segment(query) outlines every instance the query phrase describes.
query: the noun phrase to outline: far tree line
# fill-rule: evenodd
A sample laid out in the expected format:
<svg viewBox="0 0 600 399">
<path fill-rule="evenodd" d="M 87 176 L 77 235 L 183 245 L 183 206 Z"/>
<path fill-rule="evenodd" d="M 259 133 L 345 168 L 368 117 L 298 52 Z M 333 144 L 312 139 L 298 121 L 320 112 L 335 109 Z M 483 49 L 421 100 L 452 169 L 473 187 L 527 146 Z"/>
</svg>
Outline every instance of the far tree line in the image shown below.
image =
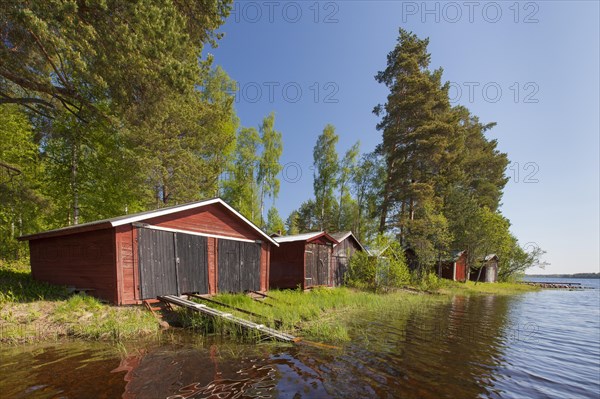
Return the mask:
<svg viewBox="0 0 600 399">
<path fill-rule="evenodd" d="M 266 116 L 258 128 L 242 126 L 234 107 L 234 80 L 208 56 L 201 56 L 205 45 L 216 46 L 223 35 L 216 32 L 231 11 L 231 0 L 156 3 L 145 0 L 136 2 L 11 2 L 0 16 L 0 192 L 0 259 L 13 260 L 26 256 L 27 250 L 15 240 L 18 235 L 217 196 L 222 197 L 265 231 L 292 234 L 317 230 L 351 230 L 367 244 L 384 235 L 417 252 L 423 269 L 454 249 L 468 249 L 472 263 L 491 251 L 501 258 L 500 278 L 509 278 L 537 261 L 542 251 L 525 252 L 509 230 L 510 223 L 499 211 L 508 160 L 484 134 L 495 125 L 481 122 L 464 107 L 451 107 L 441 69 L 430 71 L 427 41 L 401 29 L 396 47 L 388 55 L 388 66 L 375 77 L 390 90 L 386 103 L 375 107 L 383 142 L 372 152 L 361 154 L 359 143 L 337 154 L 338 135 L 333 125 L 325 126 L 314 147 L 314 195 L 284 219 L 274 205 L 279 194 L 283 135 L 276 128 L 274 112 Z"/>
</svg>

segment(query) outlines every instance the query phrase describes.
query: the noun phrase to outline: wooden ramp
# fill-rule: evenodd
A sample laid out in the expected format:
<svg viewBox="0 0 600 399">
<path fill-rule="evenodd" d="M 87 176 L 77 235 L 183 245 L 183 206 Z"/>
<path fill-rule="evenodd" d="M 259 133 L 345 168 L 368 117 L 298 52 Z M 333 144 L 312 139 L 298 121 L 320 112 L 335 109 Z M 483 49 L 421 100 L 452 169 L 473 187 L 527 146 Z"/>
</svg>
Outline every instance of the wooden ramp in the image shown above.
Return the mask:
<svg viewBox="0 0 600 399">
<path fill-rule="evenodd" d="M 290 342 L 294 343 L 300 341 L 300 338 L 291 335 L 268 327 L 264 325 L 255 323 L 216 309 L 208 307 L 207 305 L 198 303 L 172 295 L 157 297 L 162 301 L 166 303 L 173 304 L 213 317 L 218 317 L 229 321 L 250 330 L 257 330 L 262 334 L 283 342 Z"/>
</svg>

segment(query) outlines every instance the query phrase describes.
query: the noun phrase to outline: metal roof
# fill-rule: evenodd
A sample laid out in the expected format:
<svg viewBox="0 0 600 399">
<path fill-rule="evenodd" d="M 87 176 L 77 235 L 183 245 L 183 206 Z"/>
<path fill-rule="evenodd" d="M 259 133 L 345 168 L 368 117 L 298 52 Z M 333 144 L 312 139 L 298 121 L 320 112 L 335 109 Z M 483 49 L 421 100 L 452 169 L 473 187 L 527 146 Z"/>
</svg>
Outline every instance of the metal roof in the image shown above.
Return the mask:
<svg viewBox="0 0 600 399">
<path fill-rule="evenodd" d="M 340 232 L 330 233 L 330 236 L 340 243 L 346 239 L 351 236 L 363 251 L 368 252 L 366 249 L 360 242 L 352 232 L 353 231 L 342 231 L 344 232 Z"/>
<path fill-rule="evenodd" d="M 274 237 L 274 240 L 279 243 L 283 243 L 301 241 L 308 241 L 313 240 L 322 236 L 326 236 L 329 239 L 335 244 L 339 242 L 330 235 L 322 231 L 317 232 L 313 232 L 294 235 L 284 236 L 278 237 Z"/>
<path fill-rule="evenodd" d="M 19 237 L 19 240 L 29 240 L 51 236 L 58 236 L 80 232 L 120 226 L 153 218 L 170 214 L 198 208 L 217 203 L 222 205 L 241 219 L 248 225 L 271 243 L 278 246 L 277 242 L 270 237 L 257 226 L 220 198 L 217 197 L 205 200 L 148 211 L 106 219 L 75 225 Z"/>
</svg>

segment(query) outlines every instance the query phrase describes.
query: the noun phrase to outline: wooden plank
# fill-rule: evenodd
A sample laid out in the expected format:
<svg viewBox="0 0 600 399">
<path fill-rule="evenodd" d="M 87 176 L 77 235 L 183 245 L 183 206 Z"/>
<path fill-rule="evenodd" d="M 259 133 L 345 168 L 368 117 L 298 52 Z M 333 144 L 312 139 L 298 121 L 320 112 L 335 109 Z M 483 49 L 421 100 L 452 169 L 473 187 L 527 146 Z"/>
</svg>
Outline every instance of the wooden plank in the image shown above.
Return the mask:
<svg viewBox="0 0 600 399">
<path fill-rule="evenodd" d="M 239 312 L 256 317 L 263 319 L 267 319 L 266 316 L 262 315 L 243 309 L 221 302 L 215 300 L 201 295 L 193 294 L 189 294 L 189 296 L 211 303 L 217 304 L 217 305 L 233 309 Z M 275 325 L 279 327 L 283 324 L 281 320 L 273 319 Z"/>
<path fill-rule="evenodd" d="M 249 330 L 257 330 L 263 335 L 267 336 L 280 341 L 295 343 L 301 340 L 299 338 L 291 335 L 241 318 L 228 313 L 211 308 L 206 305 L 193 302 L 185 299 L 170 295 L 158 297 L 159 299 L 167 303 L 173 304 L 213 317 L 219 317 L 227 320 Z"/>
</svg>

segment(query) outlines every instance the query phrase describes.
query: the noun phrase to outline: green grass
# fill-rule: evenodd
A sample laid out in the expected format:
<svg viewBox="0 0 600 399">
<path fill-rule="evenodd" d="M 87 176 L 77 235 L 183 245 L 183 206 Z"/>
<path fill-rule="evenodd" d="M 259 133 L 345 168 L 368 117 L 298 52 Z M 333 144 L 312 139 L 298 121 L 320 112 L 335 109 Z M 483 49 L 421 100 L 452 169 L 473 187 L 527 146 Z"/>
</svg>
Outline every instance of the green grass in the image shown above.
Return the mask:
<svg viewBox="0 0 600 399">
<path fill-rule="evenodd" d="M 27 265 L 20 263 L 5 264 L 0 261 L 0 305 L 4 303 L 27 302 L 45 300 L 50 300 L 65 299 L 68 295 L 66 287 L 58 286 L 34 280 Z"/>
<path fill-rule="evenodd" d="M 159 328 L 157 321 L 151 313 L 140 307 L 118 307 L 102 304 L 95 298 L 85 295 L 76 295 L 62 302 L 56 307 L 52 316 L 52 320 L 65 326 L 67 335 L 69 336 L 87 339 L 110 339 L 116 341 L 135 338 L 139 336 L 158 332 Z"/>
<path fill-rule="evenodd" d="M 117 307 L 104 304 L 97 299 L 86 295 L 76 295 L 70 296 L 68 290 L 64 287 L 33 280 L 29 267 L 25 262 L 7 264 L 0 261 L 0 343 L 16 343 L 40 341 L 70 337 L 92 340 L 124 340 L 159 332 L 159 322 L 147 311 L 139 307 Z"/>
<path fill-rule="evenodd" d="M 260 303 L 243 294 L 224 294 L 216 296 L 214 300 L 252 312 L 259 316 L 253 316 L 214 304 L 210 306 L 309 340 L 337 343 L 343 343 L 360 336 L 356 322 L 370 317 L 374 314 L 390 314 L 397 320 L 406 319 L 414 312 L 427 312 L 430 307 L 455 295 L 506 295 L 538 290 L 534 287 L 511 283 L 461 283 L 443 280 L 431 275 L 416 284 L 406 287 L 413 291 L 399 289 L 384 294 L 346 288 L 327 289 L 323 288 L 305 292 L 297 290 L 269 291 L 269 297 Z M 28 268 L 12 265 L 0 264 L 0 342 L 17 343 L 71 337 L 89 340 L 113 340 L 117 342 L 157 333 L 160 329 L 159 322 L 147 311 L 140 307 L 117 307 L 104 304 L 92 297 L 83 294 L 70 296 L 65 288 L 33 280 Z M 224 319 L 206 317 L 177 307 L 177 312 L 183 325 L 207 334 L 218 334 L 232 336 L 239 340 L 261 340 L 258 331 L 248 331 Z M 423 291 L 440 295 L 422 295 Z"/>
<path fill-rule="evenodd" d="M 0 342 L 14 344 L 19 343 L 76 338 L 88 340 L 111 340 L 117 342 L 158 333 L 160 327 L 158 321 L 146 310 L 140 307 L 117 307 L 104 304 L 95 298 L 83 294 L 79 294 L 60 301 L 42 301 L 23 303 L 4 303 L 0 308 Z"/>
<path fill-rule="evenodd" d="M 499 282 L 495 283 L 477 283 L 470 281 L 463 283 L 446 280 L 441 280 L 443 281 L 438 291 L 443 294 L 464 295 L 486 295 L 490 294 L 497 295 L 511 295 L 528 292 L 539 291 L 540 288 L 524 284 L 514 283 L 503 283 Z"/>
<path fill-rule="evenodd" d="M 255 301 L 243 294 L 230 294 L 218 295 L 212 299 L 261 315 L 260 317 L 248 315 L 229 308 L 207 303 L 207 305 L 303 338 L 303 339 L 338 343 L 350 341 L 350 330 L 356 317 L 366 313 L 387 311 L 406 312 L 421 311 L 424 307 L 444 299 L 403 292 L 380 294 L 343 288 L 329 289 L 322 288 L 305 292 L 294 290 L 270 291 L 269 295 L 274 298 L 268 298 L 262 303 Z M 184 325 L 201 330 L 205 333 L 224 334 L 245 338 L 245 332 L 238 327 L 224 320 L 207 318 L 199 314 L 189 313 L 182 310 Z M 251 339 L 257 335 L 252 333 Z"/>
</svg>

